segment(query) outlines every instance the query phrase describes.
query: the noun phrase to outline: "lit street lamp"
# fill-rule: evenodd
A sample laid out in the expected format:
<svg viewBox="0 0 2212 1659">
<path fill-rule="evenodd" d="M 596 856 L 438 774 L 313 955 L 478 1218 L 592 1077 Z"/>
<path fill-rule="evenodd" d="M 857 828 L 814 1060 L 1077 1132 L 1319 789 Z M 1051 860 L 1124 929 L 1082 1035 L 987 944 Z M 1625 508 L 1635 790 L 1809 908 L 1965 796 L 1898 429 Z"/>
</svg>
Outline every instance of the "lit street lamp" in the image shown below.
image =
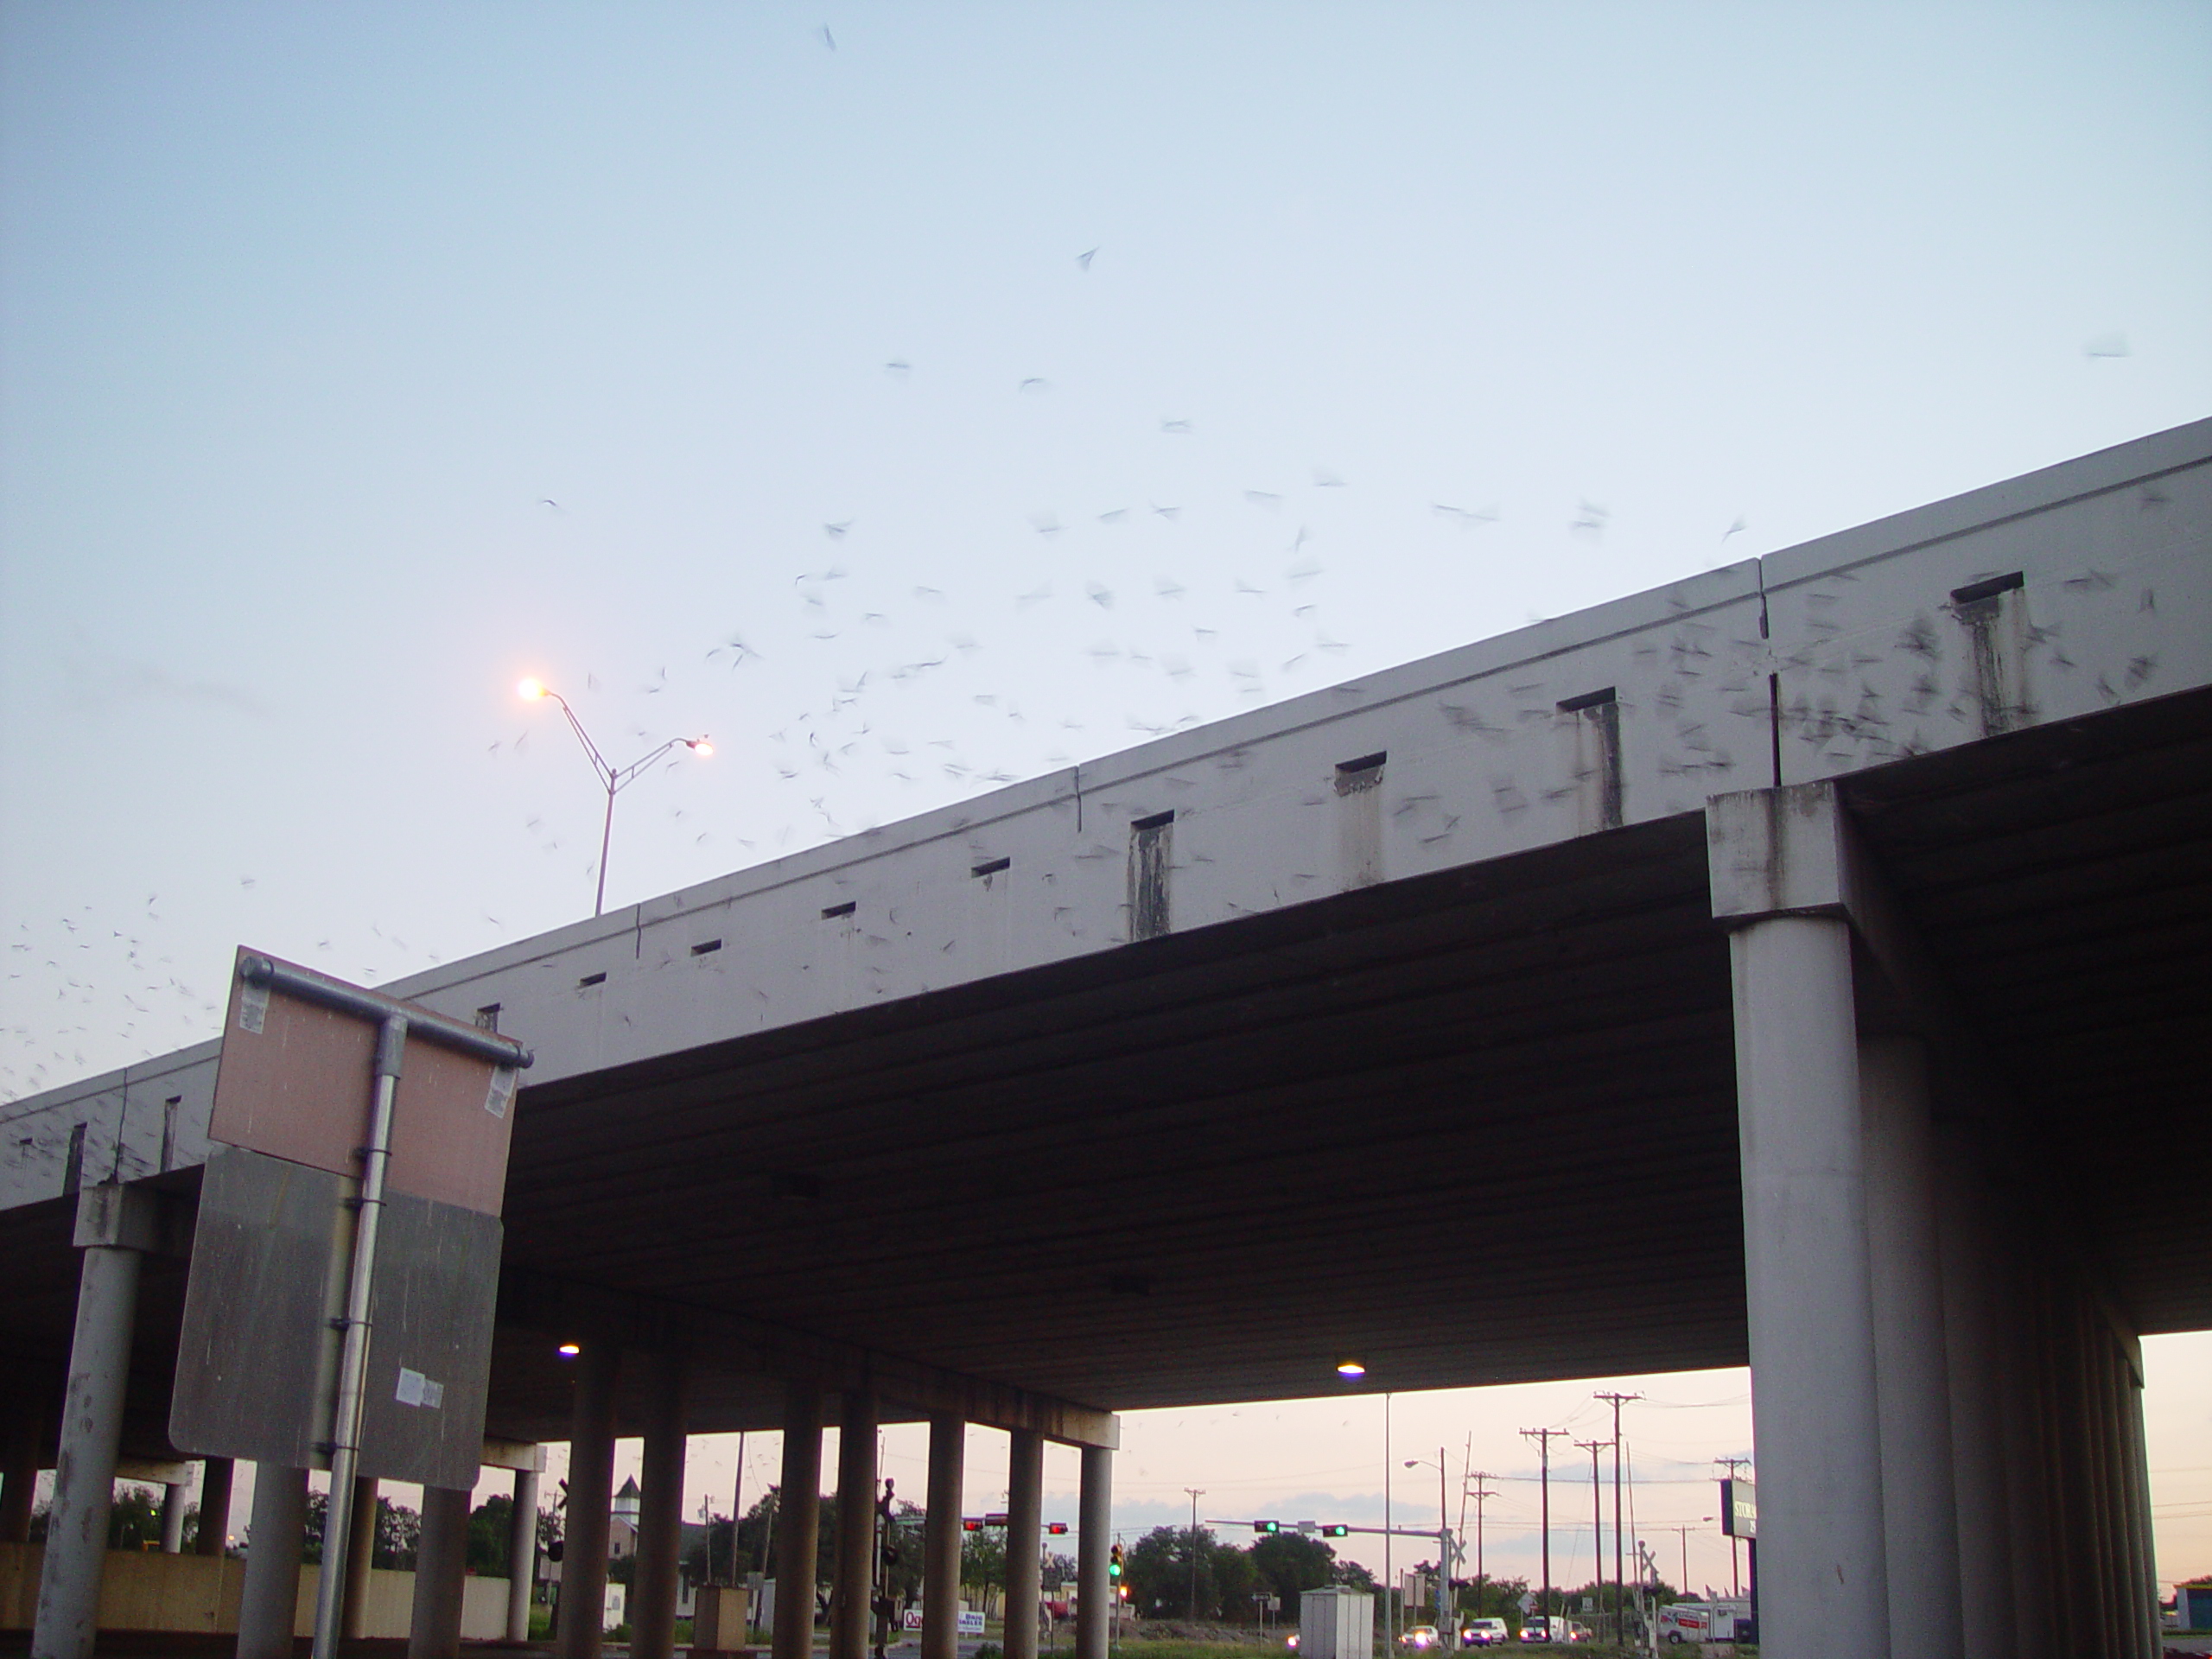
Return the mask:
<svg viewBox="0 0 2212 1659">
<path fill-rule="evenodd" d="M 1446 1452 L 1440 1447 L 1438 1459 L 1405 1459 L 1404 1466 L 1409 1469 L 1421 1466 L 1436 1467 L 1440 1475 L 1440 1541 L 1435 1605 L 1440 1640 L 1449 1624 L 1456 1633 L 1457 1621 L 1456 1602 L 1450 1586 L 1452 1546 L 1446 1495 Z M 1452 1609 L 1450 1618 L 1446 1617 L 1447 1605 Z"/>
<path fill-rule="evenodd" d="M 606 793 L 607 800 L 594 917 L 603 913 L 608 851 L 611 842 L 612 817 L 616 794 L 671 751 L 681 746 L 704 758 L 713 754 L 712 746 L 705 737 L 671 739 L 636 761 L 619 769 L 609 765 L 590 738 L 572 709 L 560 694 L 533 677 L 522 679 L 517 690 L 524 700 L 551 699 L 558 703 L 590 760 Z"/>
</svg>

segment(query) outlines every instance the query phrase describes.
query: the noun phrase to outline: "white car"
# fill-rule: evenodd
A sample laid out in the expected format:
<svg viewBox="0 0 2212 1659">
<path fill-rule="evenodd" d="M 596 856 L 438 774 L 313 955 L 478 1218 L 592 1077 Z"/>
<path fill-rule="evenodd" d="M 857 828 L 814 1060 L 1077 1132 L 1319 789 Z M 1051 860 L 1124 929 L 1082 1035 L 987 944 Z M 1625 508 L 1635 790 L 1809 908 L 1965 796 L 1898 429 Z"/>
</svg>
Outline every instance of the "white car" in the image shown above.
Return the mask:
<svg viewBox="0 0 2212 1659">
<path fill-rule="evenodd" d="M 1477 1618 L 1468 1620 L 1461 1633 L 1461 1647 L 1482 1647 L 1504 1645 L 1510 1636 L 1505 1620 L 1497 1618 Z"/>
</svg>

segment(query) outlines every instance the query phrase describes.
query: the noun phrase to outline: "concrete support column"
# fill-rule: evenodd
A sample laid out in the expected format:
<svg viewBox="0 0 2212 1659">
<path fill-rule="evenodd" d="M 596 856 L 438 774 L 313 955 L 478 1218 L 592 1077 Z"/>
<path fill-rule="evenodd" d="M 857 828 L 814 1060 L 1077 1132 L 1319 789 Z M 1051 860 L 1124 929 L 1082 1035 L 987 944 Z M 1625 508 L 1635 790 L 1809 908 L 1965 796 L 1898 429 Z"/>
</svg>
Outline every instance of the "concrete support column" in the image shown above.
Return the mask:
<svg viewBox="0 0 2212 1659">
<path fill-rule="evenodd" d="M 164 1483 L 159 1517 L 161 1552 L 175 1555 L 182 1553 L 184 1522 L 188 1487 L 183 1484 Z"/>
<path fill-rule="evenodd" d="M 1918 1039 L 1900 1036 L 1864 1039 L 1859 1055 L 1868 1240 L 1881 1439 L 1881 1477 L 1891 1659 L 1964 1659 L 1946 1331 L 1936 1216 L 1935 1159 L 1927 1054 Z"/>
<path fill-rule="evenodd" d="M 46 1546 L 31 1646 L 32 1659 L 89 1659 L 94 1637 L 130 1359 L 142 1254 L 154 1230 L 150 1198 L 110 1185 L 80 1192 L 75 1240 L 82 1249 L 79 1290 Z"/>
<path fill-rule="evenodd" d="M 1890 1652 L 1880 1448 L 1850 925 L 1826 916 L 1777 915 L 1738 926 L 1731 935 L 1755 1443 L 1758 1459 L 1762 1651 L 1773 1659 L 1818 1659 L 1846 1629 L 1866 1653 Z"/>
<path fill-rule="evenodd" d="M 379 1482 L 372 1478 L 357 1478 L 352 1492 L 344 1593 L 340 1618 L 340 1633 L 342 1638 L 359 1640 L 365 1637 L 369 1580 L 372 1570 L 378 1529 Z M 342 1499 L 334 1491 L 328 1501 L 334 1503 Z M 329 1570 L 326 1555 L 325 1570 Z"/>
<path fill-rule="evenodd" d="M 464 1588 L 466 1578 L 471 1491 L 425 1486 L 423 1499 L 407 1659 L 458 1659 L 461 1645 Z"/>
<path fill-rule="evenodd" d="M 2018 1649 L 2010 1604 L 2012 1540 L 2001 1380 L 1999 1375 L 2000 1281 L 1991 1267 L 1986 1178 L 1974 1154 L 1972 1125 L 1961 1119 L 1938 1117 L 1935 1128 L 1936 1215 L 1942 1286 L 1944 1344 L 1949 1397 L 1962 1644 L 1967 1659 L 2043 1659 Z"/>
<path fill-rule="evenodd" d="M 2135 1548 L 2130 1585 L 2140 1618 L 2139 1630 L 2145 1659 L 2162 1652 L 2163 1638 L 2158 1623 L 2156 1568 L 2147 1466 L 2147 1450 L 2142 1408 L 2142 1384 L 2133 1374 L 2124 1376 L 2124 1433 L 2128 1466 L 2128 1503 Z"/>
<path fill-rule="evenodd" d="M 42 1440 L 41 1415 L 19 1402 L 10 1407 L 5 1430 L 4 1444 L 0 1444 L 0 1543 L 28 1542 Z"/>
<path fill-rule="evenodd" d="M 522 1470 L 515 1472 L 510 1544 L 510 1567 L 506 1637 L 512 1644 L 529 1640 L 530 1618 L 537 1569 L 539 1475 L 535 1470 Z"/>
<path fill-rule="evenodd" d="M 629 1604 L 632 1659 L 673 1659 L 677 1603 L 688 1411 L 689 1367 L 680 1355 L 655 1354 L 649 1366 L 642 1453 L 638 1545 Z"/>
<path fill-rule="evenodd" d="M 233 1460 L 226 1458 L 208 1458 L 202 1464 L 201 1487 L 194 1554 L 203 1556 L 221 1556 L 226 1552 L 234 1472 Z"/>
<path fill-rule="evenodd" d="M 2012 1543 L 2010 1581 L 2016 1651 L 2027 1659 L 2064 1659 L 2064 1586 L 2050 1516 L 2057 1489 L 2049 1436 L 2047 1311 L 2043 1264 L 2015 1226 L 2008 1226 L 2001 1238 L 1993 1238 L 1991 1264 L 2002 1277 L 2003 1344 L 1999 1376 L 2007 1461 L 2008 1532 Z"/>
<path fill-rule="evenodd" d="M 1076 1625 L 1075 1659 L 1108 1659 L 1110 1619 L 1119 1618 L 1109 1570 L 1111 1548 L 1111 1486 L 1113 1452 L 1108 1448 L 1087 1446 L 1082 1448 L 1079 1479 L 1077 1565 L 1078 1607 Z"/>
<path fill-rule="evenodd" d="M 810 1659 L 815 1607 L 816 1565 L 818 1541 L 821 1439 L 823 1419 L 823 1391 L 812 1382 L 794 1381 L 786 1385 L 781 1477 L 776 1515 L 774 1619 L 772 1659 Z"/>
<path fill-rule="evenodd" d="M 874 1395 L 863 1388 L 842 1395 L 837 1468 L 837 1548 L 831 1611 L 830 1659 L 867 1659 L 874 1586 L 878 1408 Z"/>
<path fill-rule="evenodd" d="M 598 1659 L 601 1650 L 611 1521 L 619 1349 L 594 1339 L 585 1344 L 575 1363 L 568 1497 L 562 1567 L 557 1649 L 560 1659 Z"/>
<path fill-rule="evenodd" d="M 924 1608 L 919 1659 L 957 1659 L 961 1584 L 965 1422 L 957 1416 L 938 1413 L 930 1419 L 923 1584 Z"/>
<path fill-rule="evenodd" d="M 1004 1659 L 1037 1659 L 1041 1580 L 1043 1437 L 1033 1431 L 1016 1429 L 1009 1433 L 1009 1479 L 1006 1547 L 1007 1603 L 1003 1637 Z"/>
<path fill-rule="evenodd" d="M 257 1465 L 236 1649 L 237 1659 L 290 1659 L 299 1596 L 308 1481 L 307 1471 L 265 1463 Z"/>
</svg>

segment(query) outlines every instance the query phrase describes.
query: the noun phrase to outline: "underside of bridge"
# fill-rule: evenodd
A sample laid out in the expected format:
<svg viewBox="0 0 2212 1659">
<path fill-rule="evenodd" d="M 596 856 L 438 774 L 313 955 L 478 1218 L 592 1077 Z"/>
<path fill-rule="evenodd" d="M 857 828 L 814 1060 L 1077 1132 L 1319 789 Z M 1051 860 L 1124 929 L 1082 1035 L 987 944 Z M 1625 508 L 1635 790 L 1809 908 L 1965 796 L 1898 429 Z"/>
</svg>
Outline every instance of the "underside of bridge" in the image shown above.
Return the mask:
<svg viewBox="0 0 2212 1659">
<path fill-rule="evenodd" d="M 524 1092 L 508 1181 L 506 1265 L 488 1432 L 520 1440 L 565 1439 L 571 1390 L 554 1344 L 607 1311 L 697 1354 L 693 1432 L 777 1426 L 780 1395 L 749 1337 L 812 1338 L 1109 1409 L 1737 1364 L 1747 1355 L 1728 941 L 1710 914 L 1704 817 L 1693 813 Z M 2212 1148 L 2201 1068 L 2212 960 L 2212 693 L 2196 691 L 1858 772 L 1837 787 L 2004 1089 L 1990 1131 L 2007 1204 L 2072 1236 L 2136 1330 L 2212 1327 L 2212 1220 L 2196 1185 Z M 68 1205 L 59 1199 L 0 1215 L 0 1344 L 19 1376 L 58 1396 L 76 1290 Z M 183 1264 L 149 1260 L 139 1307 L 125 1452 L 162 1455 Z M 1346 1356 L 1369 1367 L 1357 1385 L 1334 1375 Z"/>
</svg>

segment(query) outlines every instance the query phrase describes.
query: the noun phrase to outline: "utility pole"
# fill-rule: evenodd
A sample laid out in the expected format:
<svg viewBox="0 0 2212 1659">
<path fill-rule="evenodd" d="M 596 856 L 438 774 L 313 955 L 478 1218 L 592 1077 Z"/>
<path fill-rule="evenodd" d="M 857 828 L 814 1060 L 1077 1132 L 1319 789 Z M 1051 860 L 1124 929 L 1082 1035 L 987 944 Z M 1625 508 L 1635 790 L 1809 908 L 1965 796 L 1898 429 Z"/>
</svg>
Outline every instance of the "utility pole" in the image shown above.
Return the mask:
<svg viewBox="0 0 2212 1659">
<path fill-rule="evenodd" d="M 1551 1613 L 1551 1578 L 1549 1554 L 1548 1485 L 1548 1447 L 1551 1438 L 1566 1438 L 1570 1432 L 1564 1428 L 1541 1428 L 1519 1430 L 1522 1437 L 1539 1441 L 1541 1463 L 1541 1491 L 1542 1583 L 1542 1605 L 1548 1620 Z"/>
<path fill-rule="evenodd" d="M 1573 1441 L 1577 1448 L 1587 1450 L 1592 1456 L 1593 1515 L 1593 1560 L 1596 1565 L 1595 1577 L 1598 1592 L 1596 1618 L 1602 1630 L 1605 1579 L 1603 1571 L 1602 1489 L 1599 1454 L 1607 1443 L 1602 1440 Z"/>
<path fill-rule="evenodd" d="M 1195 1621 L 1198 1618 L 1198 1499 L 1204 1495 L 1204 1489 L 1183 1489 L 1190 1495 L 1192 1502 L 1190 1617 Z"/>
<path fill-rule="evenodd" d="M 1731 1531 L 1729 1535 L 1732 1561 L 1732 1598 L 1740 1598 L 1741 1592 L 1740 1562 L 1738 1541 Z M 1717 1458 L 1713 1461 L 1727 1468 L 1731 1480 L 1734 1478 L 1741 1467 L 1750 1465 L 1752 1460 L 1748 1458 Z"/>
<path fill-rule="evenodd" d="M 1593 1397 L 1611 1404 L 1613 1415 L 1613 1454 L 1616 1605 L 1615 1609 L 1615 1638 L 1617 1644 L 1625 1644 L 1624 1612 L 1622 1603 L 1624 1580 L 1622 1493 L 1622 1446 L 1620 1428 L 1620 1413 L 1623 1403 L 1643 1399 L 1642 1395 L 1601 1391 Z"/>
<path fill-rule="evenodd" d="M 1489 1497 L 1495 1495 L 1495 1491 L 1482 1484 L 1497 1478 L 1489 1471 L 1471 1471 L 1469 1478 L 1475 1489 L 1471 1493 L 1463 1490 L 1463 1498 L 1471 1495 L 1477 1505 L 1477 1614 L 1481 1615 L 1484 1610 L 1484 1599 L 1486 1587 L 1484 1553 L 1484 1505 Z"/>
</svg>

